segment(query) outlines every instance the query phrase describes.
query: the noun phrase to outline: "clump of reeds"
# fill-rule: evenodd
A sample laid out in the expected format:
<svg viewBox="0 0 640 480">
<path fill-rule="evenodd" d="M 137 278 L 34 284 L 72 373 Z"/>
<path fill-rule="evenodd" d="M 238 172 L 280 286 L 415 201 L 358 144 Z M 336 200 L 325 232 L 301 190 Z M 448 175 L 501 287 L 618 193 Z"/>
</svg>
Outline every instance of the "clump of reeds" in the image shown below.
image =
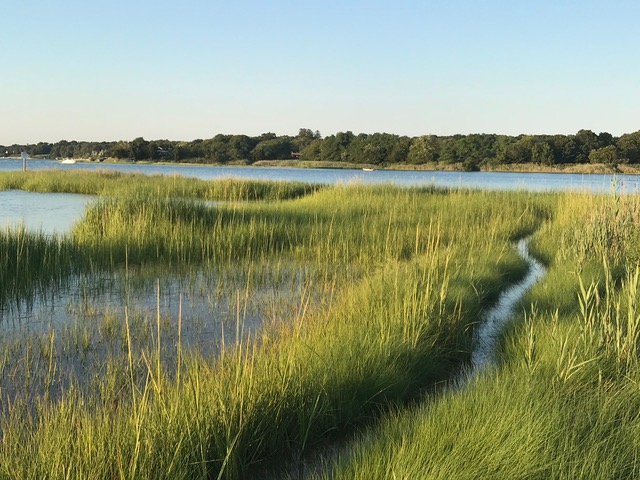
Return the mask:
<svg viewBox="0 0 640 480">
<path fill-rule="evenodd" d="M 299 182 L 267 181 L 227 178 L 212 180 L 205 180 L 177 175 L 149 175 L 106 170 L 88 171 L 67 171 L 54 169 L 45 171 L 13 172 L 0 172 L 0 190 L 21 190 L 39 192 L 79 193 L 79 194 L 115 196 L 131 194 L 189 198 L 198 198 L 204 200 L 236 201 L 281 200 L 296 198 L 309 194 L 323 187 L 322 185 Z"/>
<path fill-rule="evenodd" d="M 0 308 L 5 307 L 9 301 L 15 302 L 28 301 L 37 292 L 41 293 L 49 289 L 54 289 L 71 275 L 78 272 L 80 268 L 79 260 L 80 254 L 77 243 L 67 237 L 55 235 L 50 236 L 43 233 L 29 231 L 21 224 L 16 227 L 7 227 L 0 231 L 0 271 L 2 271 L 2 280 L 0 284 Z"/>
</svg>

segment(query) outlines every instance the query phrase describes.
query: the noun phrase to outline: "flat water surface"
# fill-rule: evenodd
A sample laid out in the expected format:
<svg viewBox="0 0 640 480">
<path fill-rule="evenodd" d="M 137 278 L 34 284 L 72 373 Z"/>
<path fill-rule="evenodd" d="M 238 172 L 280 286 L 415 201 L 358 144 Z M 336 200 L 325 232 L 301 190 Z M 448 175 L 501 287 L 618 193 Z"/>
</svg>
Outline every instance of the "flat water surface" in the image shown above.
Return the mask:
<svg viewBox="0 0 640 480">
<path fill-rule="evenodd" d="M 82 217 L 86 207 L 95 197 L 85 195 L 61 193 L 38 193 L 15 190 L 8 191 L 0 191 L 0 228 L 15 227 L 21 224 L 29 230 L 34 231 L 41 231 L 46 234 L 59 233 L 59 234 L 68 232 L 73 224 Z"/>
<path fill-rule="evenodd" d="M 80 162 L 73 165 L 62 165 L 54 160 L 28 160 L 27 169 L 38 170 L 52 169 L 71 170 L 110 170 L 151 174 L 172 175 L 176 174 L 208 180 L 233 177 L 237 178 L 261 180 L 294 181 L 329 184 L 347 183 L 380 184 L 388 183 L 406 186 L 435 186 L 503 190 L 554 191 L 587 191 L 597 193 L 608 193 L 615 190 L 621 193 L 636 193 L 640 191 L 640 175 L 581 174 L 555 173 L 481 172 L 419 171 L 376 170 L 371 172 L 354 169 L 333 169 L 270 167 L 237 167 L 141 164 L 131 163 L 111 164 Z M 0 171 L 22 170 L 22 161 L 18 159 L 0 159 Z"/>
<path fill-rule="evenodd" d="M 271 167 L 231 167 L 176 165 L 137 164 L 133 163 L 109 164 L 83 162 L 72 165 L 64 165 L 52 160 L 28 160 L 28 170 L 58 169 L 63 170 L 108 170 L 155 175 L 180 175 L 207 180 L 230 178 L 282 181 L 294 181 L 335 185 L 352 183 L 371 184 L 391 184 L 405 186 L 437 186 L 453 188 L 468 188 L 492 190 L 567 191 L 584 191 L 596 193 L 640 193 L 640 175 L 573 174 L 483 172 L 407 171 L 377 170 L 370 172 L 351 169 L 314 169 Z M 86 206 L 92 197 L 72 194 L 38 193 L 15 191 L 0 192 L 0 228 L 9 225 L 15 226 L 22 221 L 29 230 L 42 230 L 46 233 L 65 233 L 82 215 Z M 22 169 L 22 161 L 15 159 L 0 159 L 0 171 L 14 171 Z"/>
<path fill-rule="evenodd" d="M 502 293 L 499 298 L 497 304 L 483 314 L 482 322 L 478 328 L 477 341 L 472 356 L 472 366 L 473 370 L 479 370 L 494 362 L 494 358 L 498 339 L 506 323 L 512 315 L 514 307 L 531 287 L 547 273 L 543 265 L 530 255 L 528 249 L 528 239 L 520 239 L 516 247 L 519 253 L 529 264 L 529 270 L 524 279 L 513 285 Z"/>
</svg>

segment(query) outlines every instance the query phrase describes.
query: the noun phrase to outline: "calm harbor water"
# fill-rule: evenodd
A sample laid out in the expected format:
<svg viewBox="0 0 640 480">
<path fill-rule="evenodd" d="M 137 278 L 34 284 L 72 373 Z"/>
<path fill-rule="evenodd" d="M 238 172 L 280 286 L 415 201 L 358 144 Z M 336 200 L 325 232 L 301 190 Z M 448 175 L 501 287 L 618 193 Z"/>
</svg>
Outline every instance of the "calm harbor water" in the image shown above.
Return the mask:
<svg viewBox="0 0 640 480">
<path fill-rule="evenodd" d="M 10 226 L 15 227 L 21 224 L 30 231 L 41 231 L 47 234 L 56 233 L 65 233 L 70 230 L 74 222 L 82 216 L 87 205 L 94 197 L 76 194 L 44 193 L 27 192 L 16 190 L 0 191 L 0 227 Z"/>
<path fill-rule="evenodd" d="M 405 186 L 433 186 L 504 190 L 555 191 L 586 191 L 600 193 L 636 193 L 640 192 L 640 175 L 634 175 L 521 173 L 500 172 L 391 171 L 387 170 L 366 171 L 350 169 L 310 169 L 271 167 L 234 167 L 144 164 L 124 163 L 120 164 L 80 163 L 65 165 L 53 160 L 28 160 L 27 170 L 59 169 L 64 170 L 109 170 L 142 173 L 152 175 L 181 175 L 208 180 L 226 178 L 237 178 L 261 180 L 295 181 L 330 184 L 346 184 L 350 183 L 381 184 L 388 183 Z M 56 232 L 61 233 L 68 231 L 73 223 L 80 218 L 91 197 L 79 195 L 31 193 L 15 191 L 0 192 L 0 227 L 22 223 L 31 230 L 41 230 L 46 233 Z M 0 171 L 17 171 L 22 169 L 22 161 L 18 159 L 0 159 Z"/>
<path fill-rule="evenodd" d="M 398 171 L 380 170 L 369 172 L 351 169 L 310 169 L 271 167 L 232 167 L 142 164 L 127 163 L 117 164 L 83 163 L 65 165 L 53 160 L 28 160 L 27 170 L 59 169 L 64 170 L 110 170 L 142 173 L 152 175 L 181 175 L 208 180 L 224 178 L 236 178 L 334 184 L 362 183 L 367 184 L 381 184 L 388 183 L 405 186 L 423 186 L 432 185 L 452 187 L 500 190 L 557 191 L 586 191 L 600 193 L 636 193 L 640 192 L 640 175 L 634 175 L 521 173 L 491 172 Z M 62 233 L 68 231 L 73 223 L 80 218 L 91 197 L 79 195 L 31 193 L 15 191 L 0 192 L 0 227 L 15 226 L 22 221 L 28 229 Z M 17 171 L 22 169 L 22 161 L 18 159 L 0 159 L 0 171 Z"/>
<path fill-rule="evenodd" d="M 53 160 L 38 160 L 28 160 L 27 169 L 34 170 L 56 169 L 67 170 L 96 170 L 100 169 L 153 174 L 171 175 L 176 174 L 209 180 L 229 177 L 262 180 L 285 180 L 332 184 L 356 182 L 368 184 L 390 183 L 407 186 L 434 185 L 449 187 L 492 189 L 518 189 L 534 191 L 548 191 L 583 190 L 600 193 L 612 192 L 614 187 L 621 193 L 637 193 L 640 189 L 640 175 L 580 174 L 565 174 L 501 172 L 465 172 L 377 170 L 370 172 L 352 169 L 309 169 L 274 167 L 236 167 L 140 164 L 131 163 L 113 164 L 91 163 L 78 163 L 71 165 L 63 165 Z M 18 159 L 0 159 L 0 171 L 22 170 L 22 161 Z"/>
</svg>

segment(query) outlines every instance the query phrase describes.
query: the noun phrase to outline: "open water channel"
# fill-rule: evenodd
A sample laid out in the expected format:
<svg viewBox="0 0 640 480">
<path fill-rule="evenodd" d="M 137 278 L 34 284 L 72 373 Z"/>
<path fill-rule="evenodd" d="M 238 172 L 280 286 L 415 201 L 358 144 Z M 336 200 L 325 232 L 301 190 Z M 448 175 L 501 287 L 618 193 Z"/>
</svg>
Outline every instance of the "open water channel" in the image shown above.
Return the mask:
<svg viewBox="0 0 640 480">
<path fill-rule="evenodd" d="M 640 175 L 579 174 L 488 172 L 411 171 L 377 170 L 370 172 L 352 169 L 311 169 L 272 167 L 235 167 L 141 164 L 132 163 L 108 164 L 87 162 L 65 165 L 53 160 L 38 159 L 27 161 L 27 170 L 109 170 L 156 175 L 180 175 L 207 180 L 226 178 L 236 178 L 260 180 L 295 181 L 335 185 L 352 183 L 375 184 L 390 184 L 406 186 L 426 186 L 433 185 L 445 187 L 502 190 L 551 191 L 586 191 L 596 193 L 640 193 Z M 67 231 L 82 214 L 91 197 L 68 194 L 49 194 L 9 191 L 0 193 L 0 226 L 15 225 L 22 222 L 30 229 L 42 229 L 46 234 L 55 231 L 61 233 Z M 0 171 L 16 171 L 22 169 L 22 161 L 18 159 L 0 159 Z"/>
<path fill-rule="evenodd" d="M 433 185 L 448 187 L 491 189 L 518 189 L 534 191 L 563 190 L 583 190 L 600 193 L 609 193 L 615 188 L 620 193 L 636 193 L 640 191 L 640 175 L 580 174 L 560 173 L 476 172 L 377 170 L 370 172 L 354 169 L 337 169 L 264 167 L 169 165 L 126 163 L 112 164 L 85 162 L 69 165 L 65 165 L 53 160 L 39 159 L 27 161 L 27 170 L 59 169 L 64 170 L 110 170 L 151 174 L 172 175 L 176 174 L 203 179 L 216 179 L 229 177 L 262 180 L 281 180 L 331 184 L 356 182 L 368 184 L 389 183 L 408 186 Z M 17 159 L 0 159 L 0 171 L 22 170 L 22 161 Z"/>
</svg>

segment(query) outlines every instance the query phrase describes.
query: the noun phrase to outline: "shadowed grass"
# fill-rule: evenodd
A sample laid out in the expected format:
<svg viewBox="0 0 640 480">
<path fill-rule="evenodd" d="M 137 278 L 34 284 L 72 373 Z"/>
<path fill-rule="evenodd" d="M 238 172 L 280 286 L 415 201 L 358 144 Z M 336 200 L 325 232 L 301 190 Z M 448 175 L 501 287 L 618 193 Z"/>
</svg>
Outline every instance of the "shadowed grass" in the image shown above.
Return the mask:
<svg viewBox="0 0 640 480">
<path fill-rule="evenodd" d="M 610 479 L 637 478 L 640 473 L 640 420 L 637 414 L 640 402 L 637 390 L 640 378 L 639 346 L 640 332 L 640 273 L 637 266 L 637 214 L 640 203 L 639 197 L 608 197 L 572 194 L 561 197 L 556 216 L 534 236 L 536 249 L 550 269 L 549 275 L 527 295 L 522 312 L 504 335 L 500 366 L 481 375 L 460 390 L 452 390 L 430 398 L 419 408 L 390 415 L 377 430 L 364 436 L 331 467 L 331 478 L 423 478 L 427 479 L 520 478 L 533 479 L 566 478 Z"/>
<path fill-rule="evenodd" d="M 0 449 L 0 472 L 8 478 L 235 478 L 260 477 L 267 467 L 283 467 L 283 459 L 298 460 L 314 448 L 370 422 L 391 407 L 402 405 L 447 376 L 469 357 L 474 328 L 482 307 L 493 301 L 510 282 L 523 275 L 527 267 L 512 249 L 511 241 L 533 231 L 552 216 L 557 197 L 516 192 L 484 192 L 354 185 L 325 188 L 296 200 L 212 205 L 161 194 L 123 194 L 100 200 L 75 227 L 71 237 L 94 268 L 114 268 L 122 264 L 138 264 L 142 274 L 154 265 L 219 272 L 240 266 L 260 271 L 269 261 L 308 267 L 321 274 L 305 285 L 308 295 L 298 309 L 278 312 L 272 323 L 248 340 L 223 345 L 221 354 L 211 358 L 194 351 L 182 351 L 172 366 L 159 358 L 164 329 L 159 314 L 157 325 L 147 319 L 139 330 L 126 302 L 119 323 L 112 319 L 109 327 L 123 339 L 121 351 L 104 361 L 104 370 L 84 372 L 93 378 L 89 391 L 71 377 L 55 399 L 37 395 L 5 403 L 0 425 L 4 440 Z M 46 340 L 30 356 L 53 366 L 43 371 L 55 371 L 56 357 Z M 242 331 L 242 296 L 238 297 L 236 332 Z M 327 302 L 311 302 L 319 292 L 326 292 Z M 256 292 L 248 285 L 246 297 Z"/>
</svg>

